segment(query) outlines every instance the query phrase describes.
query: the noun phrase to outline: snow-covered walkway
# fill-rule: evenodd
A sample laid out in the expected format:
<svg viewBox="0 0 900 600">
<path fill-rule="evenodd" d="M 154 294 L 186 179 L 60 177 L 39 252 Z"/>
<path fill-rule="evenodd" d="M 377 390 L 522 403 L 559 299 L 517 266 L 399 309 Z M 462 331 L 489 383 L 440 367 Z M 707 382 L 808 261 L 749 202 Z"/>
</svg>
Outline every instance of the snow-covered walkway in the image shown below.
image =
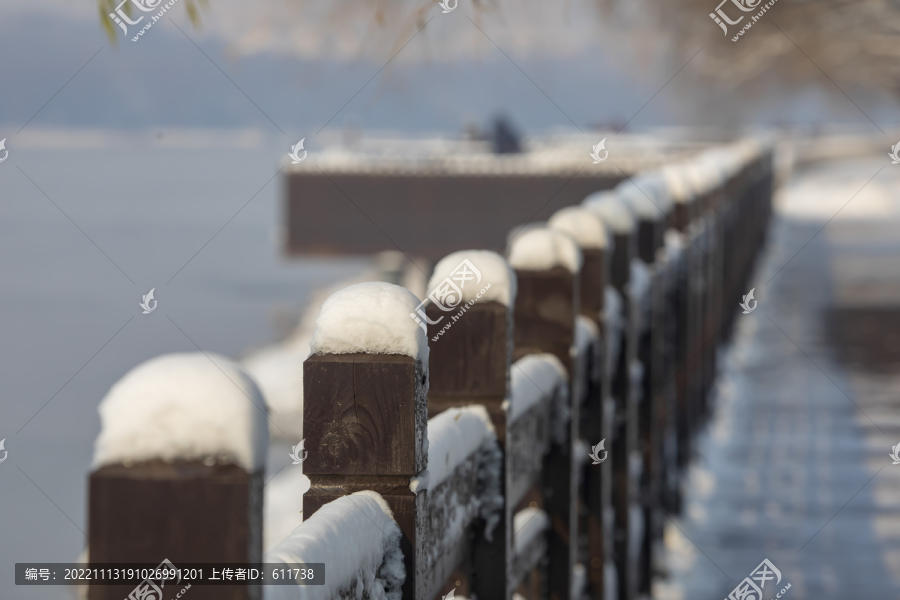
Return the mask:
<svg viewBox="0 0 900 600">
<path fill-rule="evenodd" d="M 900 465 L 892 465 L 889 454 L 900 438 L 900 168 L 876 158 L 823 165 L 794 175 L 779 196 L 776 217 L 755 278 L 757 309 L 749 315 L 740 315 L 732 345 L 722 353 L 713 415 L 685 485 L 685 513 L 667 523 L 665 566 L 671 577 L 653 590 L 657 599 L 722 600 L 767 557 L 781 573 L 781 582 L 767 581 L 761 599 L 770 600 L 790 582 L 791 588 L 782 596 L 788 600 L 846 598 L 877 600 L 900 598 Z"/>
</svg>

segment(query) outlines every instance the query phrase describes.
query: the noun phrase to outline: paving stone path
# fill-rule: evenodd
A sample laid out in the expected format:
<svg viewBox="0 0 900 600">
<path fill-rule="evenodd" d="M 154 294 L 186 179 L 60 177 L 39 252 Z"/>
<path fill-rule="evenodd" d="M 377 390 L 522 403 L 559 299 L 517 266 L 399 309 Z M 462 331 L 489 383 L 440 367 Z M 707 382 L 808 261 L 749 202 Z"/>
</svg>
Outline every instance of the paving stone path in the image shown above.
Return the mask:
<svg viewBox="0 0 900 600">
<path fill-rule="evenodd" d="M 751 594 L 741 600 L 771 600 L 789 582 L 791 587 L 782 597 L 792 600 L 831 598 L 877 600 L 900 599 L 900 468 L 887 456 L 900 440 L 900 195 L 893 172 L 880 173 L 883 162 L 875 159 L 824 166 L 795 175 L 784 191 L 755 280 L 758 309 L 739 318 L 732 345 L 722 352 L 713 416 L 702 438 L 685 487 L 685 512 L 667 524 L 665 566 L 671 577 L 654 588 L 656 599 L 722 600 L 767 557 L 781 572 L 781 582 L 766 581 L 761 599 Z M 818 192 L 823 203 L 839 203 L 806 215 Z M 860 202 L 828 222 L 846 202 Z M 835 191 L 838 180 L 844 196 Z"/>
</svg>

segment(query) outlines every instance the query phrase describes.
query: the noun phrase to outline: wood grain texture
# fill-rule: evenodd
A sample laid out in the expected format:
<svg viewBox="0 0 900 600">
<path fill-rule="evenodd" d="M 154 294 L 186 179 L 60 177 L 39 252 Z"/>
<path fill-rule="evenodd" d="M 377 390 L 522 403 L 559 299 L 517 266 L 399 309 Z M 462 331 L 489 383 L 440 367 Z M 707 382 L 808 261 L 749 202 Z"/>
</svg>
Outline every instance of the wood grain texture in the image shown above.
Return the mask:
<svg viewBox="0 0 900 600">
<path fill-rule="evenodd" d="M 442 319 L 437 323 L 428 325 L 430 352 L 430 377 L 429 400 L 437 398 L 442 400 L 482 398 L 503 399 L 507 397 L 511 356 L 512 316 L 507 307 L 497 302 L 477 302 L 462 315 L 457 317 L 459 311 L 445 312 L 433 304 L 427 307 L 426 313 L 431 321 Z M 439 332 L 448 324 L 453 325 L 434 340 Z"/>
<path fill-rule="evenodd" d="M 573 361 L 570 350 L 574 343 L 575 317 L 579 312 L 580 291 L 578 287 L 578 274 L 574 274 L 561 266 L 545 271 L 517 270 L 518 290 L 514 312 L 514 361 L 528 354 L 545 352 L 555 355 L 566 368 L 570 379 L 573 375 Z"/>
<path fill-rule="evenodd" d="M 395 355 L 355 354 L 336 355 L 311 355 L 304 363 L 304 434 L 309 455 L 304 464 L 304 473 L 308 475 L 404 475 L 412 477 L 426 468 L 425 438 L 427 434 L 427 377 L 421 364 L 411 357 Z"/>
<path fill-rule="evenodd" d="M 601 249 L 582 248 L 583 262 L 580 277 L 580 313 L 590 318 L 599 324 L 604 305 L 605 295 L 604 291 L 609 279 L 609 260 L 611 255 L 607 250 Z"/>
<path fill-rule="evenodd" d="M 153 461 L 130 466 L 112 465 L 99 468 L 89 475 L 88 536 L 92 543 L 88 550 L 91 563 L 158 563 L 167 558 L 175 565 L 188 562 L 224 562 L 237 563 L 262 562 L 262 521 L 263 473 L 248 473 L 235 464 L 206 465 L 201 461 L 182 461 L 171 463 Z M 200 599 L 260 600 L 261 586 L 195 586 L 190 593 Z M 88 600 L 121 600 L 133 590 L 132 586 L 89 586 Z"/>
</svg>

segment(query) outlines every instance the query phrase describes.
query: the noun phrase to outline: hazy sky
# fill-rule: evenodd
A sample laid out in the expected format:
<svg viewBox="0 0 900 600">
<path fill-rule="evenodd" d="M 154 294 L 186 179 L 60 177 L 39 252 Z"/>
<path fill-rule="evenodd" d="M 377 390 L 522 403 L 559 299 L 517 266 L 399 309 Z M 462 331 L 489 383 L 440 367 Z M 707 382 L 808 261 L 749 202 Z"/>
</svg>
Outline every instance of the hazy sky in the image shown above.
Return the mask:
<svg viewBox="0 0 900 600">
<path fill-rule="evenodd" d="M 60 128 L 125 131 L 218 129 L 243 132 L 212 139 L 211 144 L 252 144 L 262 136 L 298 137 L 345 127 L 456 134 L 468 122 L 482 123 L 502 111 L 527 132 L 618 125 L 630 120 L 630 130 L 659 126 L 730 126 L 739 123 L 777 123 L 834 121 L 869 126 L 862 114 L 824 78 L 820 88 L 770 91 L 748 104 L 745 91 L 699 81 L 687 57 L 671 52 L 662 38 L 612 25 L 611 16 L 597 13 L 592 2 L 572 2 L 551 6 L 520 2 L 502 2 L 500 11 L 476 11 L 470 0 L 461 0 L 457 10 L 443 15 L 436 2 L 396 2 L 378 23 L 375 2 L 340 1 L 317 3 L 277 0 L 250 3 L 233 0 L 210 0 L 200 30 L 189 23 L 181 0 L 136 43 L 126 38 L 113 47 L 103 33 L 94 0 L 32 2 L 4 0 L 0 10 L 0 135 L 22 146 L 66 146 L 103 138 L 83 133 L 73 141 Z M 867 106 L 872 113 L 890 122 L 889 112 Z M 14 133 L 35 117 L 19 135 Z"/>
</svg>

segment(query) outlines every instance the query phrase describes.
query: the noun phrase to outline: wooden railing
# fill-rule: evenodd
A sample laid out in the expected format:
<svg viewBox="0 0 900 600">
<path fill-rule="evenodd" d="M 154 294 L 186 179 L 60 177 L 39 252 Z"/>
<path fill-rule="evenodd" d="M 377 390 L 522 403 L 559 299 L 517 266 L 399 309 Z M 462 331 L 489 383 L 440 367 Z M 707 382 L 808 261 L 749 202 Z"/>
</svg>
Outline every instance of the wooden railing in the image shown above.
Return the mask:
<svg viewBox="0 0 900 600">
<path fill-rule="evenodd" d="M 324 590 L 301 586 L 278 589 L 279 598 L 322 597 L 381 597 L 430 600 L 450 594 L 488 599 L 526 598 L 632 600 L 649 593 L 666 516 L 680 510 L 679 484 L 708 411 L 707 399 L 716 374 L 716 348 L 726 339 L 764 237 L 771 210 L 772 158 L 770 151 L 749 141 L 711 150 L 687 162 L 625 180 L 614 190 L 590 195 L 580 207 L 561 210 L 547 224 L 514 232 L 505 257 L 489 251 L 458 251 L 437 264 L 424 304 L 401 288 L 384 283 L 362 284 L 340 291 L 325 304 L 303 370 L 303 429 L 308 456 L 302 466 L 312 485 L 304 497 L 304 523 L 270 553 L 267 562 L 321 562 L 322 545 L 310 542 L 313 534 L 350 547 L 356 539 L 379 551 L 341 553 L 332 548 L 325 554 L 369 563 L 341 564 Z M 156 466 L 152 459 L 126 469 L 114 459 L 91 475 L 90 536 L 99 548 L 118 548 L 131 560 L 190 559 L 186 540 L 149 526 L 159 507 L 141 504 L 125 518 L 113 508 L 129 494 L 159 495 L 163 486 L 211 486 L 226 466 L 200 468 L 206 456 L 188 456 L 189 469 L 178 473 Z M 260 554 L 258 472 L 246 463 L 231 483 L 252 498 L 219 536 L 244 536 L 250 550 L 206 552 L 206 560 L 256 560 Z M 188 520 L 199 504 L 170 501 L 167 509 Z M 252 588 L 235 588 L 233 598 L 258 597 Z M 124 519 L 130 523 L 127 538 L 114 527 Z M 376 538 L 359 530 L 370 525 L 383 531 Z M 92 546 L 90 561 L 101 561 Z"/>
</svg>

